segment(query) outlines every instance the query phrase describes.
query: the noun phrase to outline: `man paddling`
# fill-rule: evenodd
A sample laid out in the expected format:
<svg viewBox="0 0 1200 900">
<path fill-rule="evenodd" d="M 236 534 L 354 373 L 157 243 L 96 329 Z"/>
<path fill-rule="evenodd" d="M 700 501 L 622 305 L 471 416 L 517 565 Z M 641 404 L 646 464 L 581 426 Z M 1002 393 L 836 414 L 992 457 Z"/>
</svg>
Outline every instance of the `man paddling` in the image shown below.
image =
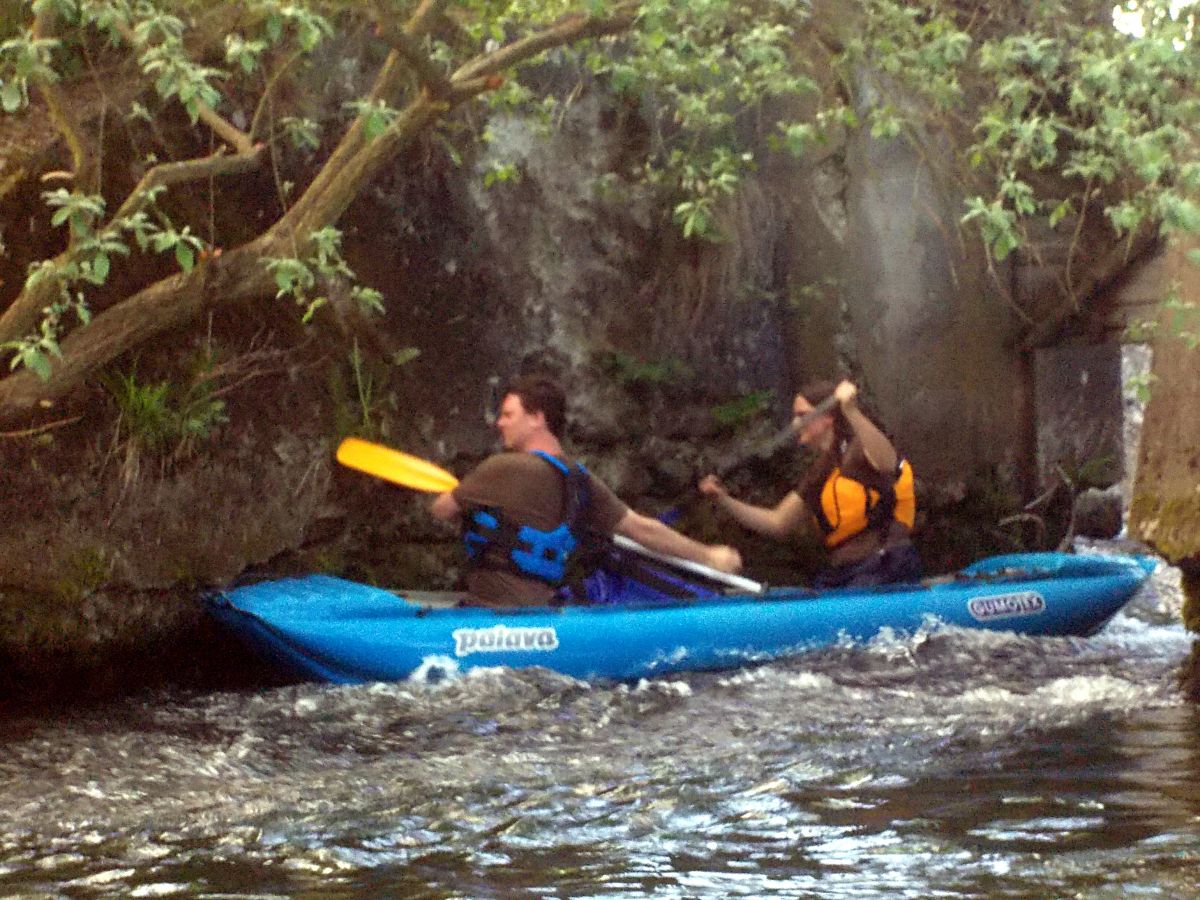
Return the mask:
<svg viewBox="0 0 1200 900">
<path fill-rule="evenodd" d="M 471 603 L 499 608 L 552 603 L 574 556 L 589 534 L 619 534 L 660 553 L 693 561 L 730 574 L 741 570 L 741 557 L 733 547 L 702 544 L 685 536 L 657 520 L 633 511 L 596 477 L 565 457 L 560 440 L 565 424 L 566 397 L 557 383 L 543 376 L 527 376 L 515 381 L 503 398 L 496 424 L 505 452 L 489 457 L 452 489 L 437 496 L 429 507 L 434 516 L 445 521 L 461 520 L 469 563 L 466 582 Z"/>
</svg>

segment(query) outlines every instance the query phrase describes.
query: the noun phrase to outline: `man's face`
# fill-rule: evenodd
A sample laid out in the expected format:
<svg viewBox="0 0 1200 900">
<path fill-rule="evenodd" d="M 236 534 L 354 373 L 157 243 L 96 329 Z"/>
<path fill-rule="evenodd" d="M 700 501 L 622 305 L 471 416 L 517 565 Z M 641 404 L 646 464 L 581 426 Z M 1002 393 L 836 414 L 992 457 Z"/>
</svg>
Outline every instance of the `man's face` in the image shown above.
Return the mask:
<svg viewBox="0 0 1200 900">
<path fill-rule="evenodd" d="M 519 451 L 525 450 L 532 435 L 545 428 L 545 413 L 530 413 L 526 411 L 519 396 L 515 394 L 508 394 L 503 399 L 496 422 L 496 426 L 500 434 L 502 443 L 505 449 Z"/>
</svg>

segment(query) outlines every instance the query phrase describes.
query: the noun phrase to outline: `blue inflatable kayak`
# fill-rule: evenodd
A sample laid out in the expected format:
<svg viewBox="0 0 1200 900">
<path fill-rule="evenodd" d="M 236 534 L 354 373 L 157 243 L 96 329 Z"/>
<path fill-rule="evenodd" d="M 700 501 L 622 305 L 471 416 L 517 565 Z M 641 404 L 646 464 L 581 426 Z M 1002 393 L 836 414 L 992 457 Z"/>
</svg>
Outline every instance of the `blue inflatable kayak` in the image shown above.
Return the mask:
<svg viewBox="0 0 1200 900">
<path fill-rule="evenodd" d="M 208 596 L 211 612 L 257 649 L 309 679 L 341 683 L 402 679 L 435 671 L 444 674 L 480 667 L 543 667 L 578 678 L 628 680 L 682 671 L 723 669 L 793 655 L 842 640 L 866 641 L 886 627 L 900 633 L 913 632 L 932 618 L 952 625 L 1042 635 L 1088 635 L 1098 630 L 1127 602 L 1157 563 L 1149 557 L 1033 553 L 991 557 L 932 583 L 815 592 L 799 588 L 773 588 L 759 594 L 721 594 L 684 601 L 504 610 L 440 607 L 382 589 L 321 575 L 259 583 Z"/>
</svg>

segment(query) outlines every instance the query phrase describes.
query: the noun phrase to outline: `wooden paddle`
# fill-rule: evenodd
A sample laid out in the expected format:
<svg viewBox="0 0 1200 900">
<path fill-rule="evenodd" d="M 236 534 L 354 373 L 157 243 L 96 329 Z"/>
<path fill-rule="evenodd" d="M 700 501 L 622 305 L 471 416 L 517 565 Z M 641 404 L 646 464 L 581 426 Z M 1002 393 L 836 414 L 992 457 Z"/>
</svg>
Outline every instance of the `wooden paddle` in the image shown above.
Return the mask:
<svg viewBox="0 0 1200 900">
<path fill-rule="evenodd" d="M 405 487 L 431 493 L 441 493 L 453 489 L 459 480 L 451 473 L 429 461 L 394 449 L 357 438 L 346 438 L 338 447 L 336 457 L 338 462 L 349 467 Z M 642 556 L 748 593 L 760 593 L 766 589 L 761 583 L 727 573 L 689 560 L 658 553 L 620 535 L 613 537 L 618 546 Z"/>
</svg>

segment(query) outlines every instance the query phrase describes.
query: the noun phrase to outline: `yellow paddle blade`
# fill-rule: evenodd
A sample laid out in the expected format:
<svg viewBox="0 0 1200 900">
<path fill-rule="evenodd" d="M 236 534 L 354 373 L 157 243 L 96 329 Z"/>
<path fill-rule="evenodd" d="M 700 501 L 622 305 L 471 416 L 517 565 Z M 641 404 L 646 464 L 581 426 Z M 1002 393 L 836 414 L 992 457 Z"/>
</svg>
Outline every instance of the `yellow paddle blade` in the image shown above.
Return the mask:
<svg viewBox="0 0 1200 900">
<path fill-rule="evenodd" d="M 377 444 L 356 438 L 347 438 L 338 446 L 335 459 L 341 464 L 412 489 L 434 493 L 449 491 L 458 484 L 458 479 L 448 471 L 426 460 Z"/>
</svg>

